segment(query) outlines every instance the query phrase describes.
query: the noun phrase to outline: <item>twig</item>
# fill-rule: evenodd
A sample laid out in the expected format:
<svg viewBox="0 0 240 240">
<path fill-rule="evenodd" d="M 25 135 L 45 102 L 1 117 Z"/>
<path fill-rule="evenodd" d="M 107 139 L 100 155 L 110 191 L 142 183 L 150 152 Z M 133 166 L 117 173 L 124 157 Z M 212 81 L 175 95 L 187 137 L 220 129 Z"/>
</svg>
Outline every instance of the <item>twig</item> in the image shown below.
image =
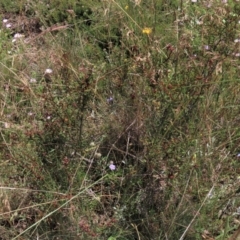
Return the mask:
<svg viewBox="0 0 240 240">
<path fill-rule="evenodd" d="M 46 29 L 36 36 L 34 38 L 30 39 L 26 39 L 25 42 L 25 43 L 29 43 L 36 40 L 38 38 L 49 32 L 57 31 L 62 30 L 68 29 L 69 27 L 69 25 L 64 25 L 60 26 L 52 26 Z"/>
<path fill-rule="evenodd" d="M 209 195 L 213 190 L 215 186 L 214 184 L 211 189 L 210 189 L 201 205 L 196 213 L 189 224 L 186 229 L 182 235 L 179 240 L 183 240 L 186 234 L 193 223 L 199 214 L 206 201 L 209 197 Z"/>
</svg>

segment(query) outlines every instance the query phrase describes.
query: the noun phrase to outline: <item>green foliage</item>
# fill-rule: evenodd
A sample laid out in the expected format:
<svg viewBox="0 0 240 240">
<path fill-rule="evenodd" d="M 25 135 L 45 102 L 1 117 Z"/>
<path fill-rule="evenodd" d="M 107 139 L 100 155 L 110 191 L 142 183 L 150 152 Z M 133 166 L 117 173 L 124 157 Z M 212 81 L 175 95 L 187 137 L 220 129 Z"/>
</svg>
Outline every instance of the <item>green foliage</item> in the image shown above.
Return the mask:
<svg viewBox="0 0 240 240">
<path fill-rule="evenodd" d="M 61 0 L 49 1 L 51 2 L 44 0 L 46 1 L 38 1 L 32 4 L 33 5 L 33 9 L 37 9 L 36 13 L 41 20 L 49 25 L 58 23 L 65 23 L 72 24 L 78 22 L 78 26 L 85 25 L 90 25 L 92 20 L 91 19 L 92 10 L 91 9 L 88 2 L 86 1 L 73 1 Z"/>
<path fill-rule="evenodd" d="M 25 0 L 17 1 L 13 1 L 3 0 L 2 2 L 1 0 L 0 6 L 0 10 L 1 12 L 14 13 L 21 13 L 21 12 L 23 9 L 25 4 L 27 4 L 27 1 Z"/>
</svg>

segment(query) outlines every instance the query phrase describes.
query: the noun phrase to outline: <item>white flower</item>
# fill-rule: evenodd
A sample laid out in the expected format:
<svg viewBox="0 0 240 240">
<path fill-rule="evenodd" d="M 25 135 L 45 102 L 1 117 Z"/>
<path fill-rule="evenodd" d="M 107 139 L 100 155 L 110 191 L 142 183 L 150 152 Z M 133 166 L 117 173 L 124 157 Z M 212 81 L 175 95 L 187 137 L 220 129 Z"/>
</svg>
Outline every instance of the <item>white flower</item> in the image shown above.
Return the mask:
<svg viewBox="0 0 240 240">
<path fill-rule="evenodd" d="M 6 23 L 6 28 L 11 28 L 12 26 L 11 22 L 10 24 L 9 22 L 7 25 Z"/>
<path fill-rule="evenodd" d="M 18 33 L 17 32 L 14 36 L 15 39 L 19 38 L 23 38 L 25 36 L 22 34 Z"/>
<path fill-rule="evenodd" d="M 204 23 L 202 21 L 196 20 L 196 24 L 198 25 L 202 25 Z"/>
<path fill-rule="evenodd" d="M 50 74 L 54 71 L 53 70 L 48 68 L 48 69 L 45 70 L 45 74 Z"/>
<path fill-rule="evenodd" d="M 25 36 L 22 34 L 16 33 L 14 36 L 14 37 L 12 41 L 13 43 L 17 41 L 17 39 L 23 38 Z"/>
<path fill-rule="evenodd" d="M 192 0 L 190 1 L 196 3 L 198 1 L 196 0 Z"/>
<path fill-rule="evenodd" d="M 4 122 L 4 127 L 6 128 L 10 128 L 11 124 L 7 122 Z"/>
<path fill-rule="evenodd" d="M 7 23 L 8 21 L 8 19 L 3 19 L 3 23 Z"/>
<path fill-rule="evenodd" d="M 238 57 L 240 57 L 240 53 L 233 53 L 233 56 Z"/>
<path fill-rule="evenodd" d="M 234 42 L 236 43 L 240 42 L 240 39 L 235 39 Z"/>
<path fill-rule="evenodd" d="M 36 83 L 38 81 L 34 78 L 32 78 L 28 81 L 31 83 Z"/>
</svg>

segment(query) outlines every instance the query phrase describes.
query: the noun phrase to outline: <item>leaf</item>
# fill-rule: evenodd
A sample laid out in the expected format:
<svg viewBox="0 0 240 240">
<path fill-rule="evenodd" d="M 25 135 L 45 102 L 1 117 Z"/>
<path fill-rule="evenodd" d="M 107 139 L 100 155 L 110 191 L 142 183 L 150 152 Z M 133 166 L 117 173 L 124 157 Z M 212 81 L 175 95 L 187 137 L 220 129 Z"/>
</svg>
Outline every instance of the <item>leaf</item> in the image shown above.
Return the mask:
<svg viewBox="0 0 240 240">
<path fill-rule="evenodd" d="M 116 238 L 112 236 L 107 239 L 109 240 L 116 240 Z"/>
</svg>

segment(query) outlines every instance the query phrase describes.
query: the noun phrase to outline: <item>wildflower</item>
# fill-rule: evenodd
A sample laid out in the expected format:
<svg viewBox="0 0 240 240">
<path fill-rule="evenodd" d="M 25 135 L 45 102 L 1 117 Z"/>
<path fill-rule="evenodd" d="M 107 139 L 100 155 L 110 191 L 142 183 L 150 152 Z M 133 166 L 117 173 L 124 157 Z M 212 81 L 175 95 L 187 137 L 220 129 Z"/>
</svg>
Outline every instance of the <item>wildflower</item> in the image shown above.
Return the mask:
<svg viewBox="0 0 240 240">
<path fill-rule="evenodd" d="M 31 83 L 36 83 L 38 81 L 34 78 L 32 78 L 28 81 Z"/>
<path fill-rule="evenodd" d="M 142 29 L 142 33 L 145 34 L 147 34 L 148 35 L 152 33 L 152 28 L 148 28 L 146 27 Z"/>
<path fill-rule="evenodd" d="M 240 39 L 235 39 L 234 41 L 235 43 L 239 43 L 240 41 Z"/>
<path fill-rule="evenodd" d="M 116 171 L 116 167 L 113 163 L 113 161 L 111 161 L 109 166 L 110 170 L 114 171 L 115 169 Z"/>
<path fill-rule="evenodd" d="M 128 10 L 129 6 L 127 4 L 125 7 L 125 10 Z"/>
<path fill-rule="evenodd" d="M 22 38 L 25 36 L 22 34 L 16 33 L 14 36 L 15 39 Z"/>
<path fill-rule="evenodd" d="M 209 45 L 205 45 L 204 48 L 204 49 L 208 51 L 209 49 L 210 51 L 210 46 Z"/>
<path fill-rule="evenodd" d="M 91 147 L 94 147 L 95 145 L 94 141 L 93 143 L 92 141 L 90 144 Z"/>
<path fill-rule="evenodd" d="M 45 70 L 45 74 L 50 74 L 54 71 L 53 70 L 48 68 L 48 69 Z"/>
<path fill-rule="evenodd" d="M 17 39 L 23 38 L 25 36 L 22 34 L 16 33 L 14 36 L 12 41 L 13 43 L 17 41 Z"/>
<path fill-rule="evenodd" d="M 240 57 L 240 53 L 233 53 L 233 56 L 238 57 Z"/>
<path fill-rule="evenodd" d="M 109 97 L 107 100 L 108 103 L 111 104 L 113 103 L 113 97 Z"/>
<path fill-rule="evenodd" d="M 196 20 L 196 24 L 198 25 L 202 25 L 204 23 L 202 21 Z"/>
<path fill-rule="evenodd" d="M 226 0 L 222 0 L 222 3 L 227 3 L 229 1 Z"/>
<path fill-rule="evenodd" d="M 239 154 L 238 152 L 237 157 L 240 157 L 240 153 Z"/>
<path fill-rule="evenodd" d="M 198 1 L 196 0 L 191 0 L 191 2 L 196 3 Z"/>
<path fill-rule="evenodd" d="M 11 124 L 6 122 L 4 122 L 4 128 L 10 128 Z"/>
<path fill-rule="evenodd" d="M 6 23 L 6 28 L 11 28 L 12 26 L 11 22 L 10 24 L 9 22 L 7 25 Z"/>
<path fill-rule="evenodd" d="M 3 19 L 3 23 L 7 23 L 8 21 L 8 19 Z"/>
</svg>

